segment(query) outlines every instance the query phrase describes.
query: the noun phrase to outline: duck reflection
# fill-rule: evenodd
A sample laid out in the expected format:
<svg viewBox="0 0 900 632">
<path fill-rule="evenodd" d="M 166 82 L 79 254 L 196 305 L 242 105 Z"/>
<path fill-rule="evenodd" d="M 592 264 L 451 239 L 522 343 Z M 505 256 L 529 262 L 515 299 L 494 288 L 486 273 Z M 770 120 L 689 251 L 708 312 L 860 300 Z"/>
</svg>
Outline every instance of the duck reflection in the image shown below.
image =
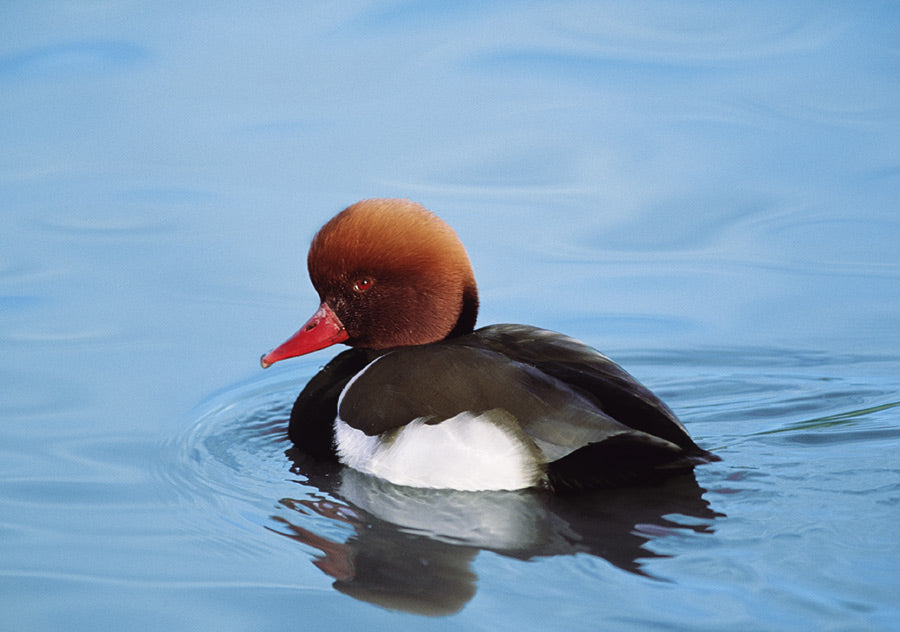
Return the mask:
<svg viewBox="0 0 900 632">
<path fill-rule="evenodd" d="M 273 518 L 278 525 L 271 530 L 322 551 L 313 564 L 335 579 L 334 588 L 355 598 L 387 608 L 435 616 L 457 613 L 475 595 L 477 578 L 470 565 L 481 549 L 524 560 L 545 556 L 584 554 L 595 555 L 628 572 L 649 576 L 641 567 L 646 560 L 663 556 L 644 547 L 645 543 L 679 529 L 711 534 L 714 519 L 723 515 L 711 509 L 692 472 L 680 475 L 657 487 L 602 490 L 570 496 L 556 496 L 539 490 L 468 492 L 401 487 L 338 465 L 318 463 L 292 449 L 288 451 L 296 472 L 331 499 L 321 500 L 284 498 L 280 501 L 285 510 Z M 351 525 L 356 532 L 344 542 L 336 542 L 310 530 L 310 513 Z"/>
</svg>

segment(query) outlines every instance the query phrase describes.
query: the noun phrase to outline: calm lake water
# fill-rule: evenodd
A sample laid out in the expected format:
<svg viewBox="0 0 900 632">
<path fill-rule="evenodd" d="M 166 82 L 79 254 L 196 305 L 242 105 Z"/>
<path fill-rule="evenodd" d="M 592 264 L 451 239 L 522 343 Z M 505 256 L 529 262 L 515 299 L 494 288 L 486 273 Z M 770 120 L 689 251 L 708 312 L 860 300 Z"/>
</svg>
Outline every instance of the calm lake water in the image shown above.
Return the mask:
<svg viewBox="0 0 900 632">
<path fill-rule="evenodd" d="M 0 17 L 0 628 L 11 630 L 506 630 L 896 630 L 900 628 L 900 7 L 895 2 L 617 3 L 275 3 L 250 9 L 239 3 L 117 3 L 97 2 L 4 2 Z M 331 215 L 359 198 L 409 196 L 445 217 L 468 246 L 482 294 L 481 323 L 524 322 L 569 333 L 608 353 L 669 402 L 698 442 L 724 459 L 660 488 L 606 492 L 564 501 L 530 493 L 455 494 L 398 488 L 294 455 L 284 433 L 292 399 L 334 349 L 260 370 L 257 358 L 297 328 L 318 304 L 304 272 L 308 240 Z"/>
</svg>

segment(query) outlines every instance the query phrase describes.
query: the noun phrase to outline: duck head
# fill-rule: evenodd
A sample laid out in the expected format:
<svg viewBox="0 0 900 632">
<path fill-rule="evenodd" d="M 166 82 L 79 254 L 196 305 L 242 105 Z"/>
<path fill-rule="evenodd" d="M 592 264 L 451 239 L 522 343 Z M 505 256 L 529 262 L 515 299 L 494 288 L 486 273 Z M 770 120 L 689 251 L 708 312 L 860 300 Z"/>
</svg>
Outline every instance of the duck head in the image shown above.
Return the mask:
<svg viewBox="0 0 900 632">
<path fill-rule="evenodd" d="M 428 343 L 471 332 L 475 324 L 478 307 L 477 288 L 468 255 L 456 234 L 445 222 L 419 204 L 399 199 L 368 199 L 351 205 L 326 223 L 314 237 L 308 255 L 308 268 L 311 281 L 321 300 L 318 310 L 290 339 L 260 358 L 264 368 L 280 360 L 308 353 L 341 342 L 356 347 L 379 349 Z"/>
</svg>

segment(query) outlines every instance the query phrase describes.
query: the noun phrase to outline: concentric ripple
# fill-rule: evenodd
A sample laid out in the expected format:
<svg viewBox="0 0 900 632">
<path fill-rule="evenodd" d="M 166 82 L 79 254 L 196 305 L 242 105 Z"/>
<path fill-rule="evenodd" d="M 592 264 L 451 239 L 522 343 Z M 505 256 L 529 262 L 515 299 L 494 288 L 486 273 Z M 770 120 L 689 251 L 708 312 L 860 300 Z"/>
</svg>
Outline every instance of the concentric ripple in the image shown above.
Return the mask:
<svg viewBox="0 0 900 632">
<path fill-rule="evenodd" d="M 292 471 L 293 464 L 287 453 L 291 445 L 286 435 L 291 405 L 308 377 L 297 373 L 283 372 L 272 375 L 267 373 L 215 393 L 194 409 L 190 429 L 174 439 L 171 452 L 174 462 L 160 469 L 160 477 L 167 479 L 184 502 L 200 507 L 208 518 L 203 525 L 192 524 L 191 528 L 218 531 L 227 539 L 233 539 L 235 526 L 251 537 L 230 543 L 234 547 L 245 547 L 254 542 L 263 547 L 270 547 L 272 519 L 281 506 L 280 499 L 286 497 L 304 499 L 321 497 L 316 489 L 307 485 L 305 477 Z"/>
</svg>

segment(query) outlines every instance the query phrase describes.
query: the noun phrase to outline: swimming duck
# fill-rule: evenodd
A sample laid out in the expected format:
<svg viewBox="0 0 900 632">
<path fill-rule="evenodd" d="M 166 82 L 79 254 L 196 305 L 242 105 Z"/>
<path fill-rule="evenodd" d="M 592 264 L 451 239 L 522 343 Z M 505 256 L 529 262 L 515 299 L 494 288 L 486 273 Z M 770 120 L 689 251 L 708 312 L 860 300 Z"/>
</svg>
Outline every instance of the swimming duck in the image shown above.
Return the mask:
<svg viewBox="0 0 900 632">
<path fill-rule="evenodd" d="M 465 248 L 448 224 L 416 202 L 398 199 L 368 199 L 353 204 L 328 221 L 313 238 L 307 260 L 310 278 L 322 304 L 294 336 L 261 357 L 262 367 L 339 343 L 350 345 L 308 382 L 292 407 L 288 435 L 298 449 L 318 458 L 337 460 L 352 468 L 399 485 L 464 490 L 510 490 L 539 487 L 557 492 L 654 482 L 719 458 L 696 445 L 670 408 L 613 361 L 591 347 L 565 335 L 527 325 L 501 324 L 474 329 L 479 305 L 475 277 Z"/>
</svg>

